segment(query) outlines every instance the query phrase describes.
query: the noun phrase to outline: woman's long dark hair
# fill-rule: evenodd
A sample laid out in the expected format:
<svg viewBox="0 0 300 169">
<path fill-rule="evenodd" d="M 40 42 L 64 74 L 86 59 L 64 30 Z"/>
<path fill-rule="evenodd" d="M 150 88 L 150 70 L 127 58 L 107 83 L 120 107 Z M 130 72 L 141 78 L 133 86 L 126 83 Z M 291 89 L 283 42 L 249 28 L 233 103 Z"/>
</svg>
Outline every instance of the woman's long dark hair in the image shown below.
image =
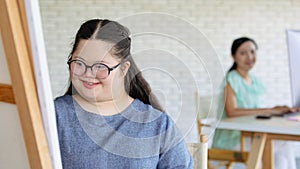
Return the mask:
<svg viewBox="0 0 300 169">
<path fill-rule="evenodd" d="M 242 38 L 235 39 L 232 44 L 231 50 L 231 54 L 233 58 L 234 57 L 236 53 L 236 52 L 240 46 L 244 43 L 248 41 L 251 41 L 255 46 L 257 50 L 258 48 L 258 47 L 256 43 L 253 39 L 246 37 L 240 37 Z M 237 64 L 238 63 L 234 62 L 230 69 L 229 68 L 228 73 L 233 70 L 236 70 L 237 68 Z"/>
<path fill-rule="evenodd" d="M 142 75 L 141 71 L 139 70 L 132 57 L 130 52 L 131 44 L 131 39 L 129 36 L 130 33 L 128 29 L 117 22 L 108 20 L 95 19 L 84 22 L 81 26 L 78 31 L 76 35 L 74 44 L 68 59 L 70 62 L 72 55 L 75 51 L 78 45 L 80 40 L 85 39 L 95 39 L 113 43 L 114 45 L 112 49 L 114 56 L 121 60 L 122 64 L 126 61 L 130 61 L 130 66 L 128 71 L 125 77 L 125 89 L 128 95 L 135 99 L 140 99 L 143 103 L 152 105 L 155 108 L 163 112 L 163 110 L 154 94 L 151 91 L 150 85 L 147 82 Z M 72 95 L 76 92 L 70 80 L 70 84 L 67 91 L 64 95 Z"/>
</svg>

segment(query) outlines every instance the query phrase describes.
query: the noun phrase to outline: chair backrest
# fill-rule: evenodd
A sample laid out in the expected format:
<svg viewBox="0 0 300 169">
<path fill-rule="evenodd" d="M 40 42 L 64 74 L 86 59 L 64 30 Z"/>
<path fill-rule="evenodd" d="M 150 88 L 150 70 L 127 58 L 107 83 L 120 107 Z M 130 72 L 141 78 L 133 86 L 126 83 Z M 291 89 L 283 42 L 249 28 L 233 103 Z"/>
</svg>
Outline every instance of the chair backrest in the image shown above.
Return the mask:
<svg viewBox="0 0 300 169">
<path fill-rule="evenodd" d="M 208 163 L 207 165 L 208 155 L 208 150 L 207 137 L 205 135 L 201 135 L 200 138 L 200 143 L 187 143 L 188 148 L 193 158 L 194 162 L 194 168 L 197 169 L 207 169 Z"/>
</svg>

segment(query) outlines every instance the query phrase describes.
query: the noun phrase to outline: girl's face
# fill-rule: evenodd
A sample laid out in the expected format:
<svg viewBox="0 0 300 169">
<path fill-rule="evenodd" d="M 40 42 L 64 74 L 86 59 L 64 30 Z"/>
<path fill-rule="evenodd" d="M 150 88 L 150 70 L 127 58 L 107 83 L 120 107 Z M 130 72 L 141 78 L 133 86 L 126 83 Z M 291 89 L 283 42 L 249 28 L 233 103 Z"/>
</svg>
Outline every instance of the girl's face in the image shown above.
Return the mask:
<svg viewBox="0 0 300 169">
<path fill-rule="evenodd" d="M 254 43 L 250 41 L 246 41 L 238 48 L 234 56 L 233 55 L 234 60 L 237 64 L 237 68 L 245 71 L 249 71 L 254 65 L 256 61 L 256 47 Z"/>
<path fill-rule="evenodd" d="M 112 100 L 117 97 L 124 92 L 124 77 L 129 67 L 128 64 L 120 64 L 121 60 L 115 59 L 112 55 L 111 51 L 113 44 L 111 43 L 99 40 L 80 40 L 78 45 L 72 56 L 72 60 L 78 60 L 71 62 L 70 67 L 70 75 L 73 86 L 81 97 L 88 101 L 108 101 Z M 111 68 L 115 68 L 108 74 L 108 70 L 105 66 L 100 64 L 104 64 Z M 105 74 L 107 72 L 107 77 L 103 78 Z M 96 65 L 91 68 L 92 65 Z"/>
</svg>

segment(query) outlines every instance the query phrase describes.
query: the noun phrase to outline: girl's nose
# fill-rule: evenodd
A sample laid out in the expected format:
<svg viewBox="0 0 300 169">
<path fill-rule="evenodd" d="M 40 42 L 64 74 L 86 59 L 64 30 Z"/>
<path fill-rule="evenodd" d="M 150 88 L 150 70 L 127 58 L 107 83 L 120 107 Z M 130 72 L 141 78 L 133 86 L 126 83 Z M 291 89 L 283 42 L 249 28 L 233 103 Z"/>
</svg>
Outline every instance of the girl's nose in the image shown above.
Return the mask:
<svg viewBox="0 0 300 169">
<path fill-rule="evenodd" d="M 255 57 L 253 53 L 249 52 L 247 52 L 247 56 L 250 60 L 251 59 Z"/>
<path fill-rule="evenodd" d="M 89 67 L 86 69 L 85 76 L 90 77 L 95 77 L 94 73 L 93 75 L 92 67 Z"/>
</svg>

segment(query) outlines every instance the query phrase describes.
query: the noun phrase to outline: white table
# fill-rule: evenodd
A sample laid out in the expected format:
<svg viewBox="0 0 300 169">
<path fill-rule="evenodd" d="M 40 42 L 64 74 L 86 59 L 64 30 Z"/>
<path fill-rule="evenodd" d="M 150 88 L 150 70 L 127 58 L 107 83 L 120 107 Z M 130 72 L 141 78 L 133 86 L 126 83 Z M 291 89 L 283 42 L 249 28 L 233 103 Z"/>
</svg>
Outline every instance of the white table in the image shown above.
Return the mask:
<svg viewBox="0 0 300 169">
<path fill-rule="evenodd" d="M 286 118 L 273 116 L 271 119 L 256 119 L 255 116 L 241 116 L 243 117 L 228 118 L 220 121 L 216 128 L 222 129 L 237 130 L 244 132 L 251 132 L 254 136 L 252 144 L 252 148 L 249 154 L 246 166 L 250 169 L 254 169 L 259 168 L 261 159 L 263 159 L 263 169 L 274 169 L 274 158 L 273 153 L 272 140 L 287 140 L 300 141 L 300 122 L 292 121 L 287 120 Z"/>
</svg>

